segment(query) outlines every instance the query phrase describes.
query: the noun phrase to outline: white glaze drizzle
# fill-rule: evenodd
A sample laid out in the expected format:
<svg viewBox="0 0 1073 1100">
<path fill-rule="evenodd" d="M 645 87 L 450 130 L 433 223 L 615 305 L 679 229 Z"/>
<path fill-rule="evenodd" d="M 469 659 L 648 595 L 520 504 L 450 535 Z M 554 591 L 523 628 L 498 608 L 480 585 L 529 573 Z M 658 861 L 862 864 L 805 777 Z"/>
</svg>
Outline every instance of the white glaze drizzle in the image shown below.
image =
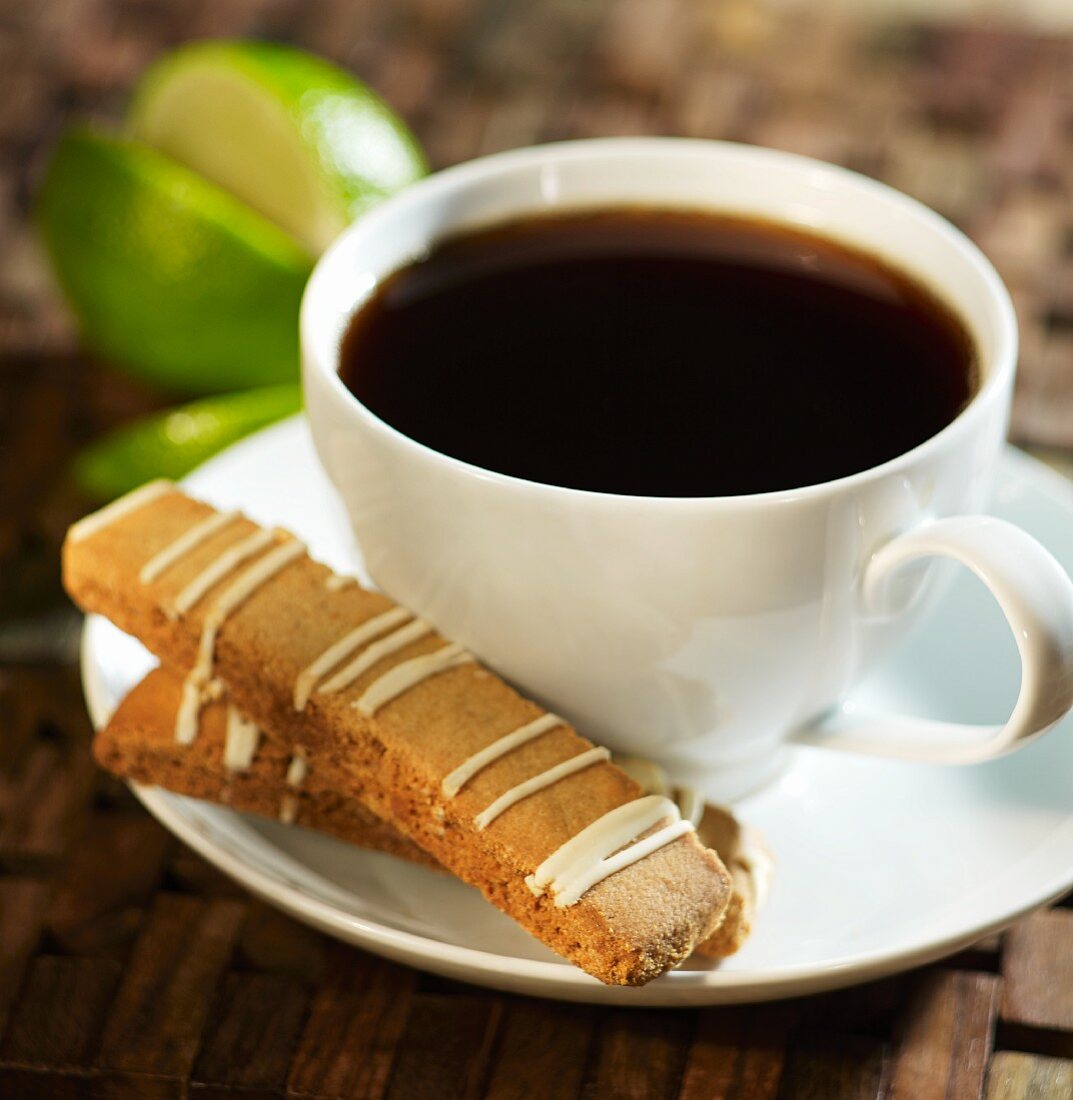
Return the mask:
<svg viewBox="0 0 1073 1100">
<path fill-rule="evenodd" d="M 614 758 L 614 762 L 641 786 L 649 795 L 611 811 L 565 844 L 525 881 L 538 896 L 551 883 L 555 892 L 555 904 L 560 907 L 572 905 L 592 886 L 694 829 L 704 804 L 691 788 L 679 788 L 676 793 L 685 811 L 684 816 L 668 796 L 671 792 L 665 771 L 656 763 L 637 757 Z M 510 788 L 474 818 L 475 827 L 482 831 L 508 808 L 560 780 L 611 756 L 608 750 L 597 746 Z M 441 790 L 450 799 L 482 768 L 562 722 L 556 715 L 548 714 L 504 736 L 466 760 L 442 781 Z M 674 820 L 651 836 L 624 848 L 626 844 L 665 816 Z"/>
<path fill-rule="evenodd" d="M 293 561 L 305 553 L 305 547 L 299 540 L 291 539 L 267 553 L 242 573 L 224 590 L 208 612 L 203 622 L 197 660 L 194 671 L 200 673 L 204 681 L 208 681 L 211 676 L 216 637 L 219 629 L 229 616 L 260 587 Z"/>
<path fill-rule="evenodd" d="M 402 607 L 397 607 L 367 620 L 349 632 L 323 652 L 300 673 L 294 682 L 293 705 L 296 711 L 303 711 L 319 679 L 357 650 L 388 630 L 412 617 L 412 613 Z"/>
<path fill-rule="evenodd" d="M 381 707 L 426 679 L 472 661 L 476 659 L 458 643 L 451 643 L 438 650 L 400 663 L 380 675 L 352 705 L 368 717 L 372 717 Z"/>
<path fill-rule="evenodd" d="M 205 685 L 202 694 L 204 699 L 211 700 L 216 700 L 222 697 L 225 692 L 223 682 L 217 678 L 212 678 Z"/>
<path fill-rule="evenodd" d="M 468 758 L 443 779 L 441 786 L 443 794 L 447 797 L 454 797 L 462 787 L 479 772 L 501 757 L 554 728 L 563 724 L 563 720 L 554 714 L 547 713 L 503 736 Z"/>
<path fill-rule="evenodd" d="M 223 693 L 222 681 L 203 675 L 198 671 L 191 671 L 183 680 L 179 706 L 176 718 L 175 738 L 180 744 L 189 745 L 195 741 L 199 730 L 199 718 L 202 707 L 206 703 L 220 698 Z"/>
<path fill-rule="evenodd" d="M 222 592 L 205 617 L 199 642 L 197 659 L 183 686 L 183 692 L 176 724 L 176 740 L 189 745 L 195 739 L 203 689 L 212 681 L 216 637 L 219 629 L 229 616 L 262 585 L 306 551 L 304 545 L 296 539 L 290 539 L 267 553 L 243 572 Z"/>
<path fill-rule="evenodd" d="M 285 777 L 286 784 L 294 788 L 299 788 L 304 781 L 308 771 L 305 749 L 300 746 L 296 746 Z M 286 824 L 293 824 L 296 819 L 299 801 L 296 795 L 291 793 L 285 793 L 281 801 L 279 819 Z"/>
<path fill-rule="evenodd" d="M 140 509 L 174 488 L 173 482 L 165 479 L 159 479 L 147 483 L 130 492 L 100 509 L 80 519 L 69 528 L 67 536 L 68 540 L 73 543 L 81 542 L 128 515 Z"/>
<path fill-rule="evenodd" d="M 603 815 L 558 848 L 524 881 L 537 897 L 549 889 L 554 895 L 557 908 L 572 905 L 589 889 L 604 879 L 693 830 L 692 823 L 681 819 L 677 805 L 665 796 L 649 795 L 617 807 Z M 631 844 L 635 838 L 654 826 L 664 818 L 671 818 L 670 823 L 650 836 Z"/>
<path fill-rule="evenodd" d="M 474 818 L 474 823 L 479 830 L 483 830 L 510 807 L 570 775 L 610 758 L 610 751 L 602 747 L 594 747 L 554 766 L 507 790 Z"/>
<path fill-rule="evenodd" d="M 208 591 L 219 583 L 240 564 L 256 555 L 272 543 L 276 537 L 273 531 L 260 529 L 226 549 L 211 562 L 178 593 L 166 611 L 170 618 L 180 617 L 198 603 Z"/>
<path fill-rule="evenodd" d="M 346 575 L 332 573 L 325 579 L 325 587 L 330 591 L 335 592 L 351 586 L 357 586 L 357 582 L 356 578 Z"/>
<path fill-rule="evenodd" d="M 704 804 L 691 788 L 678 789 L 686 819 L 681 818 L 678 806 L 661 794 L 647 796 L 608 812 L 561 846 L 524 881 L 536 896 L 552 890 L 557 908 L 574 904 L 594 885 L 692 830 Z M 221 625 L 248 597 L 306 549 L 295 540 L 277 547 L 240 576 L 222 595 L 204 620 L 195 667 L 184 681 L 175 734 L 183 744 L 193 743 L 202 701 L 219 694 L 220 683 L 212 678 L 216 635 Z M 430 677 L 475 660 L 460 644 L 451 643 L 439 650 L 400 663 L 377 678 L 353 705 L 369 717 L 389 701 Z M 295 709 L 303 709 L 318 679 L 368 640 L 411 614 L 397 607 L 359 626 L 330 647 L 299 675 L 294 690 Z M 177 595 L 169 612 L 177 616 L 185 613 L 235 568 L 264 549 L 276 536 L 261 529 L 223 552 Z M 473 820 L 481 830 L 512 806 L 568 776 L 611 757 L 607 748 L 594 747 L 536 775 L 503 793 Z M 556 715 L 546 714 L 476 752 L 442 781 L 443 792 L 450 798 L 485 766 L 563 722 Z M 369 647 L 319 689 L 324 692 L 339 691 L 383 658 L 431 632 L 432 626 L 417 618 Z M 235 518 L 235 513 L 218 513 L 195 525 L 143 565 L 138 579 L 148 584 Z M 74 525 L 68 535 L 74 542 L 85 538 L 168 491 L 172 483 L 160 480 L 145 486 Z M 224 766 L 240 771 L 251 764 L 262 732 L 229 705 Z M 308 772 L 303 748 L 297 748 L 287 770 L 286 783 L 299 787 Z M 291 824 L 297 816 L 297 796 L 287 793 L 281 801 L 280 820 Z M 644 785 L 666 790 L 665 777 L 658 766 L 636 761 L 651 769 Z M 331 574 L 324 583 L 331 592 L 341 590 L 355 579 Z M 673 820 L 648 838 L 627 844 L 665 816 Z"/>
<path fill-rule="evenodd" d="M 285 777 L 285 782 L 292 787 L 299 787 L 304 781 L 308 771 L 308 767 L 305 749 L 300 746 L 296 746 Z"/>
<path fill-rule="evenodd" d="M 227 712 L 226 734 L 223 758 L 224 767 L 230 772 L 239 772 L 247 770 L 251 765 L 258 749 L 261 736 L 261 730 L 232 705 L 228 705 Z"/>
<path fill-rule="evenodd" d="M 681 819 L 668 824 L 649 836 L 612 855 L 577 869 L 577 873 L 571 878 L 564 877 L 558 880 L 555 896 L 555 905 L 560 908 L 572 906 L 593 886 L 694 830 L 692 822 Z"/>
<path fill-rule="evenodd" d="M 148 560 L 139 572 L 139 579 L 142 584 L 150 583 L 176 564 L 187 554 L 200 545 L 236 518 L 239 513 L 233 512 L 213 514 L 198 522 Z"/>
<path fill-rule="evenodd" d="M 413 642 L 431 633 L 433 629 L 431 625 L 422 619 L 415 619 L 368 646 L 333 676 L 321 685 L 317 692 L 321 694 L 331 694 L 342 690 L 380 661 Z"/>
<path fill-rule="evenodd" d="M 190 672 L 183 680 L 179 706 L 176 717 L 175 740 L 182 745 L 189 745 L 193 743 L 198 733 L 198 721 L 203 700 L 202 689 L 206 685 Z"/>
</svg>

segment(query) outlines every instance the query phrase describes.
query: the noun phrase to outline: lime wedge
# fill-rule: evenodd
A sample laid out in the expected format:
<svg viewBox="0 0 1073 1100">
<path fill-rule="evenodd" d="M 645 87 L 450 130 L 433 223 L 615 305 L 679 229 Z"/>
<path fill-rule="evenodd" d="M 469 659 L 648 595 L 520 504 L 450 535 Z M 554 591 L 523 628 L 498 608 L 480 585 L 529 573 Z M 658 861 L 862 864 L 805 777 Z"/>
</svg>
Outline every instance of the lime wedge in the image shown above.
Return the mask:
<svg viewBox="0 0 1073 1100">
<path fill-rule="evenodd" d="M 300 410 L 302 404 L 300 388 L 292 384 L 250 390 L 240 393 L 203 399 L 126 425 L 93 443 L 76 457 L 73 467 L 76 482 L 86 494 L 100 501 L 112 499 L 153 478 L 180 479 L 214 454 L 247 434 Z"/>
<path fill-rule="evenodd" d="M 292 234 L 317 254 L 350 222 L 374 204 L 423 175 L 427 169 L 422 153 L 403 123 L 372 91 L 349 74 L 321 59 L 291 48 L 262 41 L 198 42 L 175 51 L 146 74 L 132 104 L 128 121 L 130 134 L 213 181 Z"/>
<path fill-rule="evenodd" d="M 40 230 L 56 274 L 92 348 L 156 384 L 187 393 L 220 392 L 298 379 L 297 317 L 302 290 L 312 264 L 311 256 L 283 231 L 220 188 L 152 149 L 127 141 L 76 128 L 63 135 L 47 171 L 36 209 Z"/>
</svg>

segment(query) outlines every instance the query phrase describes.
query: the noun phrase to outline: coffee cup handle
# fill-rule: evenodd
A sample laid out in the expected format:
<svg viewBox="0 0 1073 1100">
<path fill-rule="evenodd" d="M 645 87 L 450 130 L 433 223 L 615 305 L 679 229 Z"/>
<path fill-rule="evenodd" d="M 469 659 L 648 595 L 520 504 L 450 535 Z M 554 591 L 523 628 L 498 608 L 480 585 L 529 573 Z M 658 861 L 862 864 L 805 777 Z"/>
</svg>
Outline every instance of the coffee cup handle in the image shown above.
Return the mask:
<svg viewBox="0 0 1073 1100">
<path fill-rule="evenodd" d="M 891 539 L 873 554 L 862 575 L 862 598 L 866 614 L 883 616 L 894 613 L 891 584 L 900 568 L 921 557 L 940 556 L 951 558 L 970 568 L 990 590 L 1003 611 L 1017 642 L 1022 668 L 1020 690 L 1013 712 L 1004 726 L 987 726 L 934 721 L 889 713 L 862 712 L 849 701 L 794 733 L 792 742 L 906 760 L 951 764 L 982 762 L 1009 753 L 1047 730 L 1073 709 L 1073 583 L 1053 556 L 1023 530 L 1005 521 L 987 516 L 959 516 L 932 521 Z"/>
</svg>

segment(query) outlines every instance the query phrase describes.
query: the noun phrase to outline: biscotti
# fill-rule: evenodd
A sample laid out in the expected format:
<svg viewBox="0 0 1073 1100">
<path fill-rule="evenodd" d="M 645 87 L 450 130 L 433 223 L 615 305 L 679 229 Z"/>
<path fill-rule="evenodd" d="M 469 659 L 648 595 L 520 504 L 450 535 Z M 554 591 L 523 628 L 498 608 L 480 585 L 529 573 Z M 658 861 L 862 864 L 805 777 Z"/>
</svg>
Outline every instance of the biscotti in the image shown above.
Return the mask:
<svg viewBox="0 0 1073 1100">
<path fill-rule="evenodd" d="M 72 528 L 64 547 L 64 578 L 68 591 L 84 609 L 104 614 L 186 675 L 176 734 L 184 744 L 195 738 L 203 701 L 226 691 L 235 705 L 255 722 L 315 751 L 346 777 L 351 793 L 555 950 L 604 982 L 642 985 L 686 957 L 723 919 L 731 894 L 730 877 L 716 855 L 703 847 L 670 799 L 650 796 L 572 728 L 523 698 L 473 658 L 384 597 L 353 584 L 338 588 L 327 568 L 311 560 L 296 539 L 281 531 L 264 531 L 238 514 L 221 520 L 215 510 L 157 482 Z M 317 674 L 304 702 L 301 675 L 321 666 L 330 651 L 339 662 Z"/>
<path fill-rule="evenodd" d="M 437 861 L 347 793 L 340 777 L 308 749 L 302 752 L 246 722 L 227 700 L 212 701 L 203 707 L 198 736 L 191 745 L 182 745 L 174 737 L 175 717 L 181 698 L 181 678 L 170 670 L 157 667 L 132 689 L 94 739 L 94 753 L 101 766 L 124 778 L 324 832 L 348 842 L 442 871 Z M 732 814 L 716 806 L 695 804 L 694 793 L 669 786 L 664 770 L 650 762 L 632 758 L 612 758 L 649 793 L 670 794 L 694 818 L 701 843 L 717 853 L 732 876 L 734 890 L 719 929 L 696 947 L 696 954 L 719 958 L 734 953 L 748 936 L 766 888 L 770 861 L 754 831 L 742 826 Z"/>
<path fill-rule="evenodd" d="M 198 737 L 192 745 L 182 745 L 174 739 L 174 720 L 181 693 L 181 679 L 159 668 L 152 671 L 124 697 L 115 713 L 93 739 L 93 754 L 98 763 L 116 776 L 327 833 L 364 848 L 381 851 L 442 872 L 444 868 L 431 856 L 341 788 L 329 771 L 276 738 L 265 737 L 259 729 L 236 719 L 234 708 L 224 700 L 209 703 L 202 712 Z"/>
<path fill-rule="evenodd" d="M 709 958 L 724 958 L 738 951 L 752 932 L 757 914 L 766 899 L 772 876 L 774 861 L 765 841 L 756 829 L 743 823 L 727 808 L 701 802 L 696 790 L 671 785 L 665 772 L 659 765 L 649 760 L 626 756 L 614 756 L 615 762 L 649 793 L 666 794 L 678 801 L 683 813 L 695 821 L 698 838 L 708 848 L 717 853 L 731 875 L 732 893 L 723 919 L 715 930 L 695 948 L 696 953 Z"/>
</svg>

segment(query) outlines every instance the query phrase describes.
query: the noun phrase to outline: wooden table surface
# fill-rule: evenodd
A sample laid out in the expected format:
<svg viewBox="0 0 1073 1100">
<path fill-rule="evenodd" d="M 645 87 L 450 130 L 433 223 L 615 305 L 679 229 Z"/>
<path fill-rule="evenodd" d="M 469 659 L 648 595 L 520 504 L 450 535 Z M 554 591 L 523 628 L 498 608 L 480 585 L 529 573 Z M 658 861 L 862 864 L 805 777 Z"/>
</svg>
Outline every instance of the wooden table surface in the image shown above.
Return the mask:
<svg viewBox="0 0 1073 1100">
<path fill-rule="evenodd" d="M 289 40 L 336 58 L 369 80 L 411 121 L 437 167 L 502 148 L 565 137 L 658 132 L 748 140 L 817 155 L 883 178 L 944 212 L 984 245 L 1015 292 L 1024 346 L 1012 436 L 1062 458 L 1073 444 L 1073 40 L 981 24 L 928 26 L 826 14 L 813 8 L 787 15 L 758 0 L 157 0 L 0 0 L 0 1097 L 495 1097 L 868 1098 L 1073 1097 L 1073 909 L 1061 904 L 940 965 L 841 993 L 767 1006 L 699 1011 L 600 1010 L 506 996 L 429 977 L 335 943 L 256 902 L 170 838 L 119 784 L 94 770 L 74 656 L 79 620 L 59 591 L 57 549 L 64 527 L 84 506 L 64 478 L 69 455 L 85 440 L 160 400 L 83 356 L 36 249 L 27 214 L 44 155 L 66 117 L 118 118 L 129 85 L 152 56 L 189 36 L 254 34 Z"/>
</svg>

